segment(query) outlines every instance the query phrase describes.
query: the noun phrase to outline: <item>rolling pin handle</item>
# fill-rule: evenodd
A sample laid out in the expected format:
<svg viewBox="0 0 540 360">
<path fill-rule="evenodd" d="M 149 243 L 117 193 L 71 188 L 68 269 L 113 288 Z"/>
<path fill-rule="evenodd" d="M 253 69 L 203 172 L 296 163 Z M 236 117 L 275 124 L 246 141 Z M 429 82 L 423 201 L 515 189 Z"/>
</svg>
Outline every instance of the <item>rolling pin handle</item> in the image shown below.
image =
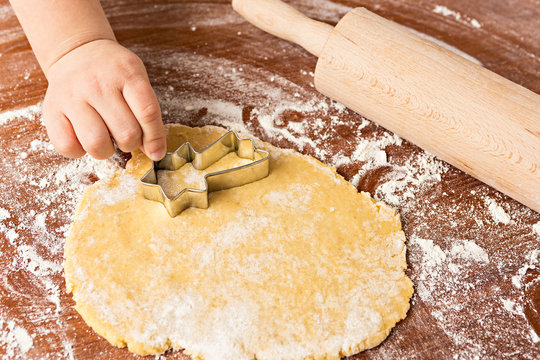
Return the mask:
<svg viewBox="0 0 540 360">
<path fill-rule="evenodd" d="M 233 9 L 255 26 L 266 32 L 299 45 L 315 56 L 319 57 L 326 42 L 333 30 L 331 25 L 308 18 L 297 10 L 283 2 L 279 0 L 232 0 Z"/>
</svg>

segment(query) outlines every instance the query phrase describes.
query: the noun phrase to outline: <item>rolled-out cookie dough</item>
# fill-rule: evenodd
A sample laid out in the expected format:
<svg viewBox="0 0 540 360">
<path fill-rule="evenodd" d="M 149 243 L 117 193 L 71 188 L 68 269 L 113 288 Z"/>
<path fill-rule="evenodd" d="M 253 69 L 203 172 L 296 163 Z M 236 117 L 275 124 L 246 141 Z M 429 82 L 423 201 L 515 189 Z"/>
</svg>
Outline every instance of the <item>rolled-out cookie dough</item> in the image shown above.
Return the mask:
<svg viewBox="0 0 540 360">
<path fill-rule="evenodd" d="M 271 152 L 270 173 L 267 178 L 251 184 L 210 194 L 209 209 L 190 208 L 171 219 L 161 204 L 143 199 L 139 180 L 152 163 L 137 151 L 125 169 L 110 179 L 100 180 L 86 191 L 79 205 L 65 248 L 65 272 L 67 287 L 76 302 L 76 309 L 93 329 L 116 346 L 128 346 L 130 351 L 140 354 L 158 354 L 172 347 L 202 359 L 273 359 L 338 358 L 375 346 L 385 339 L 393 326 L 407 314 L 413 284 L 405 274 L 405 238 L 398 215 L 388 206 L 357 190 L 331 168 L 310 157 L 257 141 L 257 146 Z M 188 139 L 198 151 L 218 139 L 226 130 L 215 127 L 192 128 L 177 126 L 169 126 L 169 152 Z M 232 153 L 216 167 L 240 161 Z M 190 181 L 194 181 L 195 170 L 189 168 Z"/>
</svg>

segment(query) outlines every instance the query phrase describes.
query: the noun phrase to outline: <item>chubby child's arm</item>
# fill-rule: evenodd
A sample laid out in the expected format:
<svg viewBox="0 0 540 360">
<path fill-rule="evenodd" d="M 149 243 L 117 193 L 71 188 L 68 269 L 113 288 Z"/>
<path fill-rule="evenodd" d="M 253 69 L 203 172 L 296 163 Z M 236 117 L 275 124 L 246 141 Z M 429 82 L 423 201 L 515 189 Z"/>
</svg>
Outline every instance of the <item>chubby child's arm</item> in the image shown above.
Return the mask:
<svg viewBox="0 0 540 360">
<path fill-rule="evenodd" d="M 101 160 L 113 155 L 112 137 L 122 151 L 132 151 L 139 148 L 155 161 L 162 158 L 165 152 L 166 142 L 159 104 L 150 83 L 143 63 L 134 53 L 117 43 L 115 37 L 98 0 L 10 0 L 27 36 L 40 65 L 49 83 L 43 106 L 43 118 L 51 141 L 60 154 L 70 157 L 81 157 L 85 152 Z"/>
</svg>

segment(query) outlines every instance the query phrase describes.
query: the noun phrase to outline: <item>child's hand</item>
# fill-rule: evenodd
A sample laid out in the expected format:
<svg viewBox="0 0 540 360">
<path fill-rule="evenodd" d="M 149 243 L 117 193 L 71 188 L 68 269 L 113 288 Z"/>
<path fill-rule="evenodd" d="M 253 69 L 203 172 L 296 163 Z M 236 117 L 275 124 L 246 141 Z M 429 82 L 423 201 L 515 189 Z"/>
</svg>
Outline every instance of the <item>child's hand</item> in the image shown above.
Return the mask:
<svg viewBox="0 0 540 360">
<path fill-rule="evenodd" d="M 88 153 L 99 160 L 110 157 L 114 151 L 111 136 L 122 151 L 128 152 L 139 148 L 153 160 L 159 160 L 164 156 L 166 148 L 166 138 L 159 104 L 150 83 L 143 63 L 136 55 L 113 40 L 95 40 L 76 48 L 65 55 L 46 70 L 49 85 L 43 105 L 43 117 L 50 140 L 58 152 L 67 157 L 76 158 Z"/>
</svg>

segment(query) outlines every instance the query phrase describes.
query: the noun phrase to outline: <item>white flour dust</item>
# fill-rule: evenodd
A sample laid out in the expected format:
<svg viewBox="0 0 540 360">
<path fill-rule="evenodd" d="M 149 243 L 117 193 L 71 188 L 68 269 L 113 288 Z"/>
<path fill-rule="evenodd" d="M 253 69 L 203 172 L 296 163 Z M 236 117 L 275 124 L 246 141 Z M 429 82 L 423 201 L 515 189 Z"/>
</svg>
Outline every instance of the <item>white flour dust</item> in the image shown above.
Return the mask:
<svg viewBox="0 0 540 360">
<path fill-rule="evenodd" d="M 535 344 L 535 333 L 526 319 L 523 310 L 523 306 L 514 300 L 501 297 L 498 304 L 494 303 L 487 307 L 478 306 L 472 298 L 478 286 L 482 286 L 487 279 L 477 279 L 474 283 L 466 280 L 474 269 L 487 270 L 492 261 L 486 251 L 475 243 L 468 240 L 452 240 L 453 245 L 445 248 L 438 245 L 432 240 L 411 236 L 409 240 L 409 252 L 413 265 L 419 272 L 416 282 L 416 298 L 415 302 L 420 301 L 435 305 L 431 314 L 443 331 L 454 342 L 457 347 L 462 349 L 460 358 L 471 358 L 480 357 L 487 352 L 484 345 L 468 333 L 463 326 L 463 321 L 476 322 L 482 322 L 488 319 L 491 326 L 485 326 L 484 330 L 486 334 L 502 342 L 505 336 L 498 327 L 507 326 L 505 318 L 509 316 L 514 317 L 513 322 L 526 329 L 522 335 Z M 511 280 L 519 285 L 521 278 L 537 259 L 538 252 L 529 256 L 529 264 L 519 270 L 520 275 Z"/>
<path fill-rule="evenodd" d="M 515 288 L 520 289 L 523 287 L 522 280 L 526 273 L 530 269 L 535 269 L 538 263 L 540 250 L 535 249 L 528 253 L 525 257 L 525 264 L 518 270 L 516 275 L 512 276 L 511 281 Z"/>
<path fill-rule="evenodd" d="M 506 213 L 503 207 L 497 204 L 495 200 L 491 198 L 485 198 L 485 202 L 488 207 L 489 212 L 491 215 L 494 221 L 507 225 L 511 223 L 511 219 L 510 215 Z"/>
<path fill-rule="evenodd" d="M 539 236 L 540 236 L 540 221 L 536 223 L 532 226 L 533 231 Z"/>
<path fill-rule="evenodd" d="M 456 11 L 450 9 L 445 6 L 441 5 L 436 5 L 434 9 L 433 8 L 433 13 L 440 14 L 446 17 L 448 16 L 452 17 L 457 21 L 464 24 L 471 26 L 474 28 L 481 28 L 481 24 L 476 19 L 463 15 L 460 13 Z"/>
<path fill-rule="evenodd" d="M 42 105 L 43 104 L 39 103 L 25 108 L 8 111 L 0 113 L 0 126 L 1 126 L 15 119 L 21 118 L 25 118 L 25 119 L 34 117 L 39 114 L 40 114 Z"/>
<path fill-rule="evenodd" d="M 0 307 L 0 348 L 4 349 L 0 359 L 23 358 L 32 352 L 36 336 L 58 337 L 62 348 L 57 348 L 58 354 L 70 358 L 72 345 L 66 334 L 67 322 L 60 315 L 66 305 L 63 301 L 66 297 L 62 290 L 62 256 L 65 236 L 75 207 L 84 190 L 91 184 L 93 176 L 103 178 L 120 171 L 114 161 L 98 161 L 86 156 L 77 160 L 66 160 L 56 155 L 52 145 L 41 136 L 34 138 L 21 138 L 15 134 L 11 144 L 1 144 L 0 153 L 4 173 L 0 175 L 0 238 L 5 239 L 4 246 L 10 247 L 13 258 L 0 257 L 0 269 L 3 287 L 12 292 L 8 295 L 15 303 L 22 299 L 31 301 L 33 305 L 26 313 L 24 318 L 12 318 L 7 308 Z M 15 126 L 24 133 L 25 127 L 40 122 L 41 103 L 26 108 L 0 113 L 0 126 Z M 27 282 L 32 290 L 27 287 L 21 288 L 11 284 L 16 279 Z M 19 201 L 21 196 L 25 196 L 26 202 Z M 31 323 L 32 333 L 27 327 Z"/>
<path fill-rule="evenodd" d="M 5 346 L 5 354 L 2 358 L 12 358 L 16 355 L 25 355 L 33 345 L 33 340 L 32 338 L 25 329 L 17 325 L 13 320 L 5 321 L 0 316 L 0 346 Z"/>
</svg>

